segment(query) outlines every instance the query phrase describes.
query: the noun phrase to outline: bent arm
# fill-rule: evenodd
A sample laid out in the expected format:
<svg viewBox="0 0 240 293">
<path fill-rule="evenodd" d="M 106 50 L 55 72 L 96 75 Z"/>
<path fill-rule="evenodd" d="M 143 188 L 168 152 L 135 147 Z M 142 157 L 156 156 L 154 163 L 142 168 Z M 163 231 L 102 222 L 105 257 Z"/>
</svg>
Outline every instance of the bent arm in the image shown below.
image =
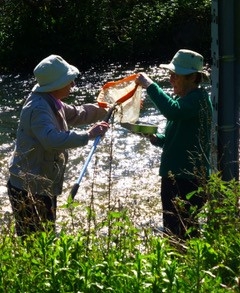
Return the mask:
<svg viewBox="0 0 240 293">
<path fill-rule="evenodd" d="M 80 146 L 83 146 L 87 144 L 89 139 L 87 132 L 80 133 L 80 134 L 74 131 L 60 131 L 57 125 L 55 116 L 46 109 L 46 107 L 38 107 L 33 109 L 30 120 L 31 130 L 36 139 L 38 140 L 45 149 L 58 149 L 62 150 L 63 149 L 72 148 Z"/>
<path fill-rule="evenodd" d="M 97 121 L 101 120 L 106 116 L 107 112 L 105 109 L 100 107 L 96 104 L 85 104 L 81 106 L 77 107 L 70 105 L 64 103 L 63 105 L 67 123 L 68 125 L 73 126 L 83 125 L 97 122 Z"/>
</svg>

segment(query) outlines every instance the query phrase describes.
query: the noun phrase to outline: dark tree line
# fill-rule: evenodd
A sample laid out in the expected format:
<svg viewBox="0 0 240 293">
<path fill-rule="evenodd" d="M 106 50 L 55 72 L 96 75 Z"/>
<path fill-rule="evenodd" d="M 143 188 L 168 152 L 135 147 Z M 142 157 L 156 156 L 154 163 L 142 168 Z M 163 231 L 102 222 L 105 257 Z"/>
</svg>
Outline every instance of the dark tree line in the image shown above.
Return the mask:
<svg viewBox="0 0 240 293">
<path fill-rule="evenodd" d="M 70 62 L 82 67 L 87 67 L 94 63 L 117 62 L 128 62 L 158 60 L 170 58 L 175 51 L 181 48 L 188 48 L 196 50 L 203 54 L 208 58 L 210 57 L 211 23 L 211 0 L 54 0 L 1 0 L 0 5 L 0 63 L 1 73 L 17 71 L 17 72 L 30 71 L 43 58 L 52 53 L 60 54 Z"/>
</svg>

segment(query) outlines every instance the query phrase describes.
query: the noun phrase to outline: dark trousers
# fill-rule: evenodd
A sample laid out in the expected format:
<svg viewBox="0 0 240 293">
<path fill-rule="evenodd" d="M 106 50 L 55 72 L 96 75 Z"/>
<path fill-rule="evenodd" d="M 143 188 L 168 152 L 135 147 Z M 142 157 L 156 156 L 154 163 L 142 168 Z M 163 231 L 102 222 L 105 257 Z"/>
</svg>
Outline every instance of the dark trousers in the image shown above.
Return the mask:
<svg viewBox="0 0 240 293">
<path fill-rule="evenodd" d="M 13 186 L 8 181 L 8 193 L 13 212 L 15 218 L 15 222 L 16 232 L 18 236 L 23 236 L 28 234 L 32 232 L 42 231 L 46 231 L 55 230 L 56 210 L 56 196 L 52 197 L 45 195 L 40 195 L 36 194 L 32 195 L 27 192 L 27 191 L 19 189 Z"/>
<path fill-rule="evenodd" d="M 185 239 L 189 237 L 195 237 L 199 235 L 199 226 L 197 221 L 196 216 L 205 203 L 205 196 L 202 194 L 194 194 L 191 198 L 187 199 L 186 195 L 193 191 L 197 190 L 199 185 L 197 180 L 179 179 L 166 178 L 162 178 L 161 185 L 161 196 L 163 212 L 163 223 L 164 227 L 172 234 L 176 235 L 180 238 Z M 185 232 L 190 231 L 188 235 Z"/>
</svg>

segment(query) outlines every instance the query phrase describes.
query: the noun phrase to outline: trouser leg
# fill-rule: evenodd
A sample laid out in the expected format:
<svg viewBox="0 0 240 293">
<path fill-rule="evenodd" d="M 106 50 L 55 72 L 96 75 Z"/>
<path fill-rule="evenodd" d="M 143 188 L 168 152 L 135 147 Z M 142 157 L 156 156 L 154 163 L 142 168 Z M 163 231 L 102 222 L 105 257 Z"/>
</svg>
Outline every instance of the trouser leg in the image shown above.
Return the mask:
<svg viewBox="0 0 240 293">
<path fill-rule="evenodd" d="M 25 191 L 14 187 L 8 182 L 8 193 L 13 212 L 15 218 L 15 222 L 16 232 L 18 236 L 22 236 L 28 234 L 32 232 L 47 230 L 51 230 L 55 228 L 56 210 L 56 197 L 51 197 L 44 195 L 36 195 L 32 196 Z"/>
<path fill-rule="evenodd" d="M 203 194 L 194 194 L 191 198 L 187 199 L 186 195 L 193 191 L 196 191 L 198 188 L 198 184 L 197 180 L 178 179 L 174 180 L 170 178 L 162 178 L 162 182 L 161 195 L 163 210 L 163 220 L 164 226 L 168 229 L 174 234 L 184 239 L 186 235 L 186 231 L 190 228 L 192 229 L 191 236 L 198 236 L 198 224 L 196 218 L 196 216 L 205 203 L 205 199 Z M 180 199 L 180 201 L 177 200 Z"/>
<path fill-rule="evenodd" d="M 176 209 L 174 204 L 174 200 L 176 196 L 175 189 L 173 183 L 173 181 L 168 178 L 162 178 L 161 185 L 161 196 L 163 215 L 163 224 L 165 229 L 171 233 L 175 235 L 179 235 L 180 234 L 179 227 L 179 218 L 178 218 Z"/>
</svg>

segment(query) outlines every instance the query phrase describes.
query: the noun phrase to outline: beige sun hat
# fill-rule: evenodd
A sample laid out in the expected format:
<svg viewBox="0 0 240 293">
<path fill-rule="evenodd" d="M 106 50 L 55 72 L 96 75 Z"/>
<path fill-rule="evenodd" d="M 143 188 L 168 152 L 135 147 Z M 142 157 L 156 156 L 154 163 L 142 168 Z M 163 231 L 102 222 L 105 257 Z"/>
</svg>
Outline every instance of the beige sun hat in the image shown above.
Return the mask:
<svg viewBox="0 0 240 293">
<path fill-rule="evenodd" d="M 193 73 L 198 72 L 202 73 L 204 77 L 208 78 L 208 74 L 207 72 L 203 70 L 203 65 L 204 59 L 202 55 L 194 51 L 193 51 L 186 49 L 181 49 L 175 54 L 173 58 L 169 64 L 160 64 L 160 67 L 163 68 L 167 69 L 179 75 L 187 75 Z"/>
<path fill-rule="evenodd" d="M 41 61 L 35 68 L 33 72 L 37 82 L 37 84 L 33 87 L 32 92 L 49 92 L 60 89 L 71 83 L 75 79 L 79 73 L 79 70 L 75 66 L 71 65 L 67 62 L 60 56 L 56 55 L 50 55 Z"/>
</svg>

